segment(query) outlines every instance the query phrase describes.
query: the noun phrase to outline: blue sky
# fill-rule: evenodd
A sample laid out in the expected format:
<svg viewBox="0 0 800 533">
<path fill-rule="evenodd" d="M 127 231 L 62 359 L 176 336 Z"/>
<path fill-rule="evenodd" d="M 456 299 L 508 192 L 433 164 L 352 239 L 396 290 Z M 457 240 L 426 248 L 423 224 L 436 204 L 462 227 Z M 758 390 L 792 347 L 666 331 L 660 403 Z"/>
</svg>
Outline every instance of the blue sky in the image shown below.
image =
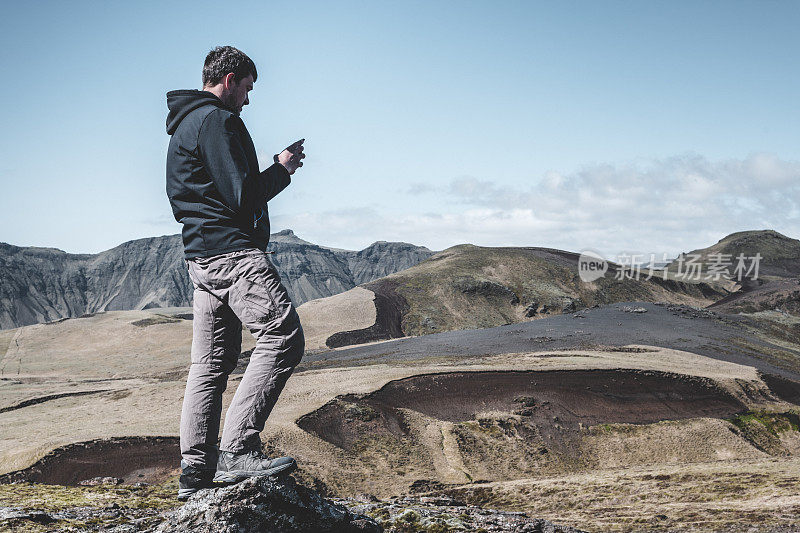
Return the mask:
<svg viewBox="0 0 800 533">
<path fill-rule="evenodd" d="M 273 230 L 291 228 L 302 238 L 329 246 L 358 249 L 378 240 L 401 240 L 438 249 L 464 242 L 486 245 L 546 246 L 577 251 L 587 247 L 611 255 L 626 251 L 672 254 L 711 244 L 733 231 L 771 228 L 800 239 L 800 70 L 798 66 L 800 2 L 268 2 L 205 3 L 195 2 L 5 2 L 0 27 L 0 65 L 8 77 L 0 146 L 0 242 L 55 247 L 72 252 L 98 252 L 130 239 L 180 232 L 164 193 L 166 90 L 199 87 L 203 57 L 212 46 L 231 43 L 252 56 L 260 74 L 243 117 L 265 162 L 295 139 L 306 137 L 307 158 L 288 189 L 269 204 Z"/>
</svg>

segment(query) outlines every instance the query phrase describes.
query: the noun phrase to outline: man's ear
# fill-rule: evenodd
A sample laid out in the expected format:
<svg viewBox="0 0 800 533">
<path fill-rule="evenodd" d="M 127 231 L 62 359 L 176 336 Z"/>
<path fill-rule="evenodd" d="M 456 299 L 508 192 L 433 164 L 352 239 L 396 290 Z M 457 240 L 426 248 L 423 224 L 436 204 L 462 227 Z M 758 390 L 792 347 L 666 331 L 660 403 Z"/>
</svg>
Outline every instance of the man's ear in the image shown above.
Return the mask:
<svg viewBox="0 0 800 533">
<path fill-rule="evenodd" d="M 235 83 L 235 76 L 233 72 L 226 74 L 222 80 L 223 85 L 224 89 L 229 90 L 232 88 Z"/>
</svg>

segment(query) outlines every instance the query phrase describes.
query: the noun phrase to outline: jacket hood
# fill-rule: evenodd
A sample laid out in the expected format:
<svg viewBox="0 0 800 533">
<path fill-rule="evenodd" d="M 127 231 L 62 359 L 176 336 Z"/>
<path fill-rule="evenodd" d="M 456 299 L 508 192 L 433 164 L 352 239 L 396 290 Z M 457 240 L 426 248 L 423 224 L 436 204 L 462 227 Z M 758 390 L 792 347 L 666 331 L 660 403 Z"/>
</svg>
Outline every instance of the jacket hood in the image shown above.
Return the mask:
<svg viewBox="0 0 800 533">
<path fill-rule="evenodd" d="M 177 90 L 166 93 L 167 105 L 169 112 L 166 121 L 166 129 L 168 134 L 171 135 L 175 132 L 182 120 L 191 112 L 205 105 L 215 105 L 224 109 L 228 109 L 218 97 L 212 93 L 206 91 L 194 90 Z"/>
</svg>

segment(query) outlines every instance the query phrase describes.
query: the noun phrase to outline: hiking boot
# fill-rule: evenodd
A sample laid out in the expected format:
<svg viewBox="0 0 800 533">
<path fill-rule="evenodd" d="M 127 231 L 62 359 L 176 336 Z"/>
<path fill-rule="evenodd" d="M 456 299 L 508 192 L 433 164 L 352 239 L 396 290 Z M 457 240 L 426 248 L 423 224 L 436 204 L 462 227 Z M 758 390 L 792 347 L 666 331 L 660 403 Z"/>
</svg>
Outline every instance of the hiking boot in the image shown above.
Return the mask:
<svg viewBox="0 0 800 533">
<path fill-rule="evenodd" d="M 179 480 L 178 500 L 183 501 L 187 500 L 191 495 L 202 489 L 215 488 L 213 481 L 215 470 L 199 468 L 189 464 L 182 460 L 181 463 L 182 471 Z"/>
<path fill-rule="evenodd" d="M 282 457 L 270 459 L 259 450 L 250 450 L 238 454 L 220 450 L 216 474 L 212 479 L 217 483 L 236 483 L 250 477 L 263 476 L 275 476 L 288 474 L 296 469 L 297 465 L 293 457 Z"/>
</svg>

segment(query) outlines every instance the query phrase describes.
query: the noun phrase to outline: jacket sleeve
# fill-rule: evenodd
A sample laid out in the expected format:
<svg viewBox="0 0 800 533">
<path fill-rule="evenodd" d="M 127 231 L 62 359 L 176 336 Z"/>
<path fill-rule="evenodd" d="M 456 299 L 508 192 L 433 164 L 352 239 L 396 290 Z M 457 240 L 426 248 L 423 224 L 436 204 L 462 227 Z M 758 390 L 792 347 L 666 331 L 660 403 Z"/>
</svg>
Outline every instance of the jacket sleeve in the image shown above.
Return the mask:
<svg viewBox="0 0 800 533">
<path fill-rule="evenodd" d="M 291 178 L 287 169 L 281 163 L 275 163 L 263 171 L 260 176 L 266 187 L 266 202 L 272 199 L 290 184 Z"/>
<path fill-rule="evenodd" d="M 235 213 L 253 213 L 259 207 L 263 206 L 267 199 L 267 184 L 260 176 L 257 169 L 250 169 L 241 138 L 241 119 L 220 109 L 212 111 L 205 119 L 198 134 L 198 154 L 223 202 Z"/>
</svg>

